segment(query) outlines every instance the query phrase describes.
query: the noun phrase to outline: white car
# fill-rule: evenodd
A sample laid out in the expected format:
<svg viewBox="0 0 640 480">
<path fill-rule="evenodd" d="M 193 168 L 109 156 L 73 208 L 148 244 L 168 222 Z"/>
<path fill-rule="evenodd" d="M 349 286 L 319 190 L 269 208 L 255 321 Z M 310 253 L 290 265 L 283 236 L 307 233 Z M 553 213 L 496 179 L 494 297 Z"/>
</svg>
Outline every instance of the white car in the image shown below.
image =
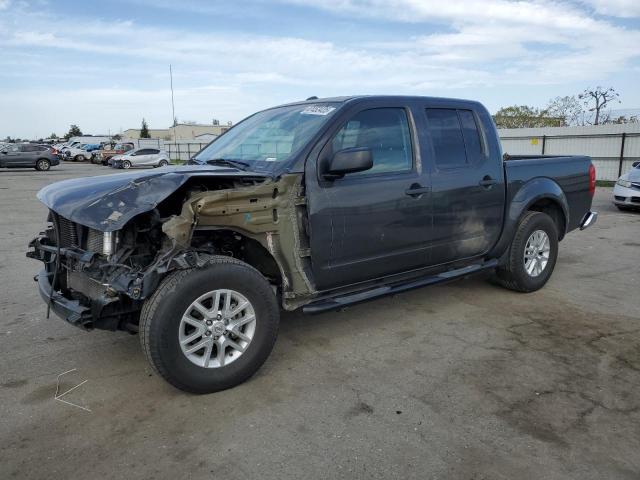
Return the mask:
<svg viewBox="0 0 640 480">
<path fill-rule="evenodd" d="M 162 167 L 170 164 L 170 160 L 166 151 L 155 148 L 141 148 L 123 154 L 120 158 L 113 161 L 111 165 L 115 168 L 121 168 L 128 169 L 134 167 Z"/>
<path fill-rule="evenodd" d="M 633 162 L 633 168 L 628 172 L 619 178 L 613 190 L 613 203 L 621 210 L 640 209 L 640 162 Z"/>
<path fill-rule="evenodd" d="M 77 147 L 68 147 L 63 150 L 64 154 L 67 159 L 71 159 L 75 161 L 84 161 L 92 158 L 92 152 L 87 151 L 82 147 L 86 146 L 83 144 Z"/>
</svg>

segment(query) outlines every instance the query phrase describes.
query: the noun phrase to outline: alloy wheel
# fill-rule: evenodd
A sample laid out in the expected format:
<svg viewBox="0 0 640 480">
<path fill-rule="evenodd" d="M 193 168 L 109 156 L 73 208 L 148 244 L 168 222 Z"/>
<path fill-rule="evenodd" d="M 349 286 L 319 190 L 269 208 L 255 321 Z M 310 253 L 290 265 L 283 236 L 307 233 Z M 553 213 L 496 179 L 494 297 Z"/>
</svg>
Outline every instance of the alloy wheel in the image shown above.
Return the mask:
<svg viewBox="0 0 640 480">
<path fill-rule="evenodd" d="M 220 289 L 207 292 L 191 303 L 182 316 L 179 327 L 178 340 L 182 351 L 189 361 L 201 367 L 208 368 L 218 368 L 223 367 L 235 361 L 244 353 L 254 337 L 256 326 L 256 320 L 254 308 L 249 300 L 237 291 L 225 289 Z"/>
</svg>

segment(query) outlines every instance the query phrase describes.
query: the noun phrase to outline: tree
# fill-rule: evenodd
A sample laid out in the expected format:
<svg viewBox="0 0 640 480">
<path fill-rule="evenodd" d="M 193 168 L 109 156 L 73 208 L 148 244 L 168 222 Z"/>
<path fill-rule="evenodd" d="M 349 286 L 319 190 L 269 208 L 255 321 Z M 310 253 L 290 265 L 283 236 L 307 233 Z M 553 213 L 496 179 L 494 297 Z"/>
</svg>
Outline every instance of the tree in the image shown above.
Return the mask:
<svg viewBox="0 0 640 480">
<path fill-rule="evenodd" d="M 111 139 L 114 141 L 118 141 L 122 139 L 122 135 L 118 134 L 116 134 L 111 137 Z"/>
<path fill-rule="evenodd" d="M 69 140 L 68 139 L 75 136 L 81 136 L 83 135 L 81 130 L 77 125 L 73 124 L 72 123 L 68 132 L 65 136 L 65 139 Z"/>
<path fill-rule="evenodd" d="M 140 133 L 140 138 L 150 138 L 150 136 L 147 123 L 145 119 L 143 117 Z"/>
<path fill-rule="evenodd" d="M 584 106 L 588 109 L 589 112 L 594 112 L 594 116 L 593 125 L 597 125 L 602 123 L 602 115 L 605 108 L 609 103 L 614 102 L 621 103 L 619 99 L 619 94 L 611 87 L 604 89 L 600 86 L 598 86 L 594 89 L 590 88 L 585 89 L 583 93 L 579 94 L 578 98 L 583 101 Z"/>
<path fill-rule="evenodd" d="M 52 133 L 46 138 L 51 139 L 56 139 L 58 138 L 56 134 L 54 133 Z"/>
<path fill-rule="evenodd" d="M 612 118 L 608 114 L 607 119 L 601 120 L 601 124 L 636 124 L 640 123 L 640 119 L 637 115 L 633 115 L 629 117 L 622 115 Z"/>
<path fill-rule="evenodd" d="M 497 111 L 493 118 L 498 128 L 526 128 L 537 127 L 560 126 L 564 123 L 562 119 L 549 116 L 547 110 L 541 110 L 535 107 L 523 105 L 519 106 L 516 105 L 508 107 L 504 107 Z"/>
<path fill-rule="evenodd" d="M 579 99 L 574 95 L 561 97 L 559 96 L 550 100 L 545 110 L 549 116 L 562 119 L 564 126 L 576 126 L 584 124 L 584 111 Z"/>
</svg>

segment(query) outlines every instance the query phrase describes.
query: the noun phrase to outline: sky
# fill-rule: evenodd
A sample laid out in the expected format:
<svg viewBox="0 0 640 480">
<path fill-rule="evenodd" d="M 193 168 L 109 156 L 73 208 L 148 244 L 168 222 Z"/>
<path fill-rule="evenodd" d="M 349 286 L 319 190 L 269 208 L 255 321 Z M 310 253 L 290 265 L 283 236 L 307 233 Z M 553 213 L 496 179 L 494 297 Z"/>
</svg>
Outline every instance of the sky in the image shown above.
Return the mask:
<svg viewBox="0 0 640 480">
<path fill-rule="evenodd" d="M 622 101 L 616 108 L 640 108 L 640 0 L 250 0 L 246 1 L 146 0 L 0 0 L 0 137 L 37 138 L 66 133 L 73 123 L 89 134 L 114 134 L 128 128 L 139 128 L 144 116 L 151 128 L 167 128 L 172 122 L 169 64 L 173 67 L 176 118 L 180 121 L 211 123 L 213 119 L 236 122 L 262 108 L 307 98 L 361 94 L 397 94 L 442 96 L 480 100 L 493 112 L 504 105 L 523 104 L 543 107 L 550 98 L 578 93 L 591 86 L 615 87 Z"/>
</svg>

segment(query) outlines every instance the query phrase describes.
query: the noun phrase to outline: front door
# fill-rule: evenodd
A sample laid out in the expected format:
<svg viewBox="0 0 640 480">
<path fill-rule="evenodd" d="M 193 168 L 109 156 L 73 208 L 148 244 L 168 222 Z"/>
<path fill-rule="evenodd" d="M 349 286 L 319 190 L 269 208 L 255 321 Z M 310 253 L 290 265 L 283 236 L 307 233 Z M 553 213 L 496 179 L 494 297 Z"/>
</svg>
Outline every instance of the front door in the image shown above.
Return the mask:
<svg viewBox="0 0 640 480">
<path fill-rule="evenodd" d="M 28 166 L 28 157 L 29 153 L 24 150 L 29 146 L 27 145 L 13 145 L 8 148 L 6 152 L 3 156 L 4 163 L 6 167 L 13 167 Z"/>
<path fill-rule="evenodd" d="M 432 188 L 432 201 L 434 225 L 431 264 L 435 265 L 482 255 L 488 251 L 497 241 L 502 229 L 503 213 L 505 198 L 504 176 L 501 159 L 490 153 L 487 135 L 483 128 L 480 115 L 469 108 L 426 108 L 427 130 L 431 141 L 433 161 Z"/>
<path fill-rule="evenodd" d="M 418 150 L 410 119 L 411 111 L 403 106 L 363 109 L 349 118 L 321 151 L 318 160 L 322 166 L 323 156 L 330 158 L 334 153 L 347 148 L 366 147 L 371 149 L 373 156 L 373 168 L 367 171 L 349 174 L 339 179 L 325 181 L 313 166 L 307 169 L 307 192 L 313 271 L 318 289 L 323 290 L 355 283 L 423 266 L 428 264 L 431 220 L 429 181 L 428 175 L 423 175 L 417 161 Z"/>
</svg>

